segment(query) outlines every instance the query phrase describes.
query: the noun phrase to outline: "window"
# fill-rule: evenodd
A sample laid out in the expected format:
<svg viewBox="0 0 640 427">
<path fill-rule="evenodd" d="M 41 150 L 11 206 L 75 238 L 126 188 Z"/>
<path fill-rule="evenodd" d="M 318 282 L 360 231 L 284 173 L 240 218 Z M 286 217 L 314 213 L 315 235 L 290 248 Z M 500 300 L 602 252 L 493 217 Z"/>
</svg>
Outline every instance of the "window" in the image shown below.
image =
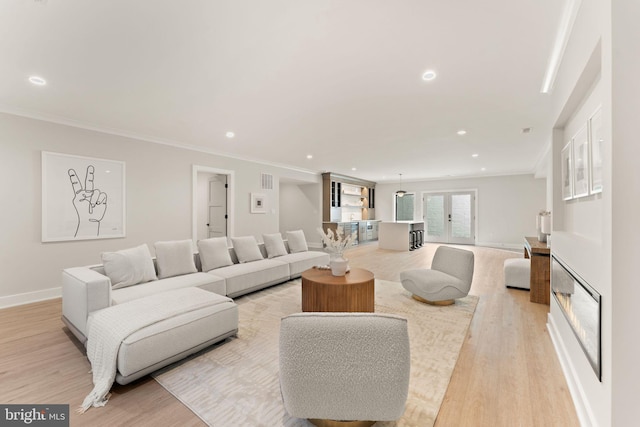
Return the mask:
<svg viewBox="0 0 640 427">
<path fill-rule="evenodd" d="M 405 194 L 403 197 L 395 196 L 396 204 L 396 221 L 410 221 L 414 220 L 414 194 Z"/>
</svg>

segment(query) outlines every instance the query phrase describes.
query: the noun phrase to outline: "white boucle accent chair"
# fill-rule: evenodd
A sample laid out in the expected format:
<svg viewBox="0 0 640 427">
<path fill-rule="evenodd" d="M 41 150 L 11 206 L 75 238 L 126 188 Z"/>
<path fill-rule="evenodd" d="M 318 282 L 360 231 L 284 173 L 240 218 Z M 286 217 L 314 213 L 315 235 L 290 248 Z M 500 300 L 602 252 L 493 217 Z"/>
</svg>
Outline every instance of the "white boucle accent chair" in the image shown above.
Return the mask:
<svg viewBox="0 0 640 427">
<path fill-rule="evenodd" d="M 403 287 L 413 294 L 413 298 L 419 301 L 436 305 L 452 305 L 456 299 L 465 297 L 469 292 L 472 281 L 474 269 L 474 255 L 471 251 L 445 246 L 439 246 L 436 251 L 432 262 L 431 269 L 418 269 L 401 272 L 400 276 Z"/>
<path fill-rule="evenodd" d="M 408 392 L 410 373 L 410 347 L 406 319 L 393 315 L 370 313 L 299 313 L 282 318 L 280 333 L 280 382 L 283 401 L 287 413 L 293 417 L 309 419 L 315 425 L 342 425 L 337 421 L 349 421 L 343 425 L 372 425 L 376 421 L 395 421 L 403 415 Z"/>
</svg>

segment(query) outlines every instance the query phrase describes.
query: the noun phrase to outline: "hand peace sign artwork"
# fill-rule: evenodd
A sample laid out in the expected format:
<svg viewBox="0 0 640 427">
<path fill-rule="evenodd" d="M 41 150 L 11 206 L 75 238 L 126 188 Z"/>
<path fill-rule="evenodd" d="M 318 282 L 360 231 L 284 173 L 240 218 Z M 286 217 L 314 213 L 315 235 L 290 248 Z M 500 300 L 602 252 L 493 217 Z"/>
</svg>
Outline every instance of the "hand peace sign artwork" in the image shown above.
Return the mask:
<svg viewBox="0 0 640 427">
<path fill-rule="evenodd" d="M 55 241 L 78 240 L 125 237 L 124 162 L 84 157 L 56 153 L 42 152 L 42 183 L 43 199 L 42 242 Z"/>
</svg>

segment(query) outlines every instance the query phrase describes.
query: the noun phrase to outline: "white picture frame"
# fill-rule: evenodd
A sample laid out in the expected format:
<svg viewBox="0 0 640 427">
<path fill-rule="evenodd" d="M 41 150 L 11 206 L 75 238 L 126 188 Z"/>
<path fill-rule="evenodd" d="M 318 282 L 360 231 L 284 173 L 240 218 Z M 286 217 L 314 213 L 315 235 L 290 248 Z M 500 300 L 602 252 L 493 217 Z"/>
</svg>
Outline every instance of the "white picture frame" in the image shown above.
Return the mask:
<svg viewBox="0 0 640 427">
<path fill-rule="evenodd" d="M 589 150 L 587 124 L 585 123 L 577 132 L 573 139 L 572 147 L 573 159 L 572 165 L 573 173 L 573 198 L 579 198 L 589 195 Z"/>
<path fill-rule="evenodd" d="M 572 140 L 570 140 L 561 151 L 561 174 L 562 196 L 563 200 L 569 200 L 573 198 L 573 189 L 572 156 Z"/>
<path fill-rule="evenodd" d="M 603 189 L 603 161 L 602 152 L 604 142 L 602 120 L 602 111 L 600 105 L 589 120 L 589 167 L 590 173 L 589 190 L 590 194 L 594 194 L 601 193 Z"/>
<path fill-rule="evenodd" d="M 250 212 L 253 214 L 264 214 L 267 212 L 266 201 L 266 195 L 262 193 L 251 193 L 251 205 Z"/>
<path fill-rule="evenodd" d="M 41 156 L 42 162 L 42 242 L 70 241 L 99 239 L 122 238 L 126 236 L 125 162 L 43 151 Z"/>
</svg>

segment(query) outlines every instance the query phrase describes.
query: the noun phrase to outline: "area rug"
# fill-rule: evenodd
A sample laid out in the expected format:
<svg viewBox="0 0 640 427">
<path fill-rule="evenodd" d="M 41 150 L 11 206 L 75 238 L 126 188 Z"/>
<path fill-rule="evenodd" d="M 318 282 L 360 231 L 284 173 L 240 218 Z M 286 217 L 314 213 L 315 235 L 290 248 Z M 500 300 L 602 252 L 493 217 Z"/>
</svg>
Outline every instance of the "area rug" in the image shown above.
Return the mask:
<svg viewBox="0 0 640 427">
<path fill-rule="evenodd" d="M 236 299 L 239 309 L 239 331 L 237 337 L 230 338 L 187 359 L 153 374 L 156 381 L 199 416 L 208 425 L 217 427 L 238 426 L 313 426 L 308 421 L 289 417 L 283 406 L 279 387 L 278 366 L 278 345 L 280 321 L 284 316 L 301 311 L 301 284 L 299 279 Z M 398 282 L 375 280 L 376 312 L 397 314 L 407 318 L 411 351 L 411 375 L 409 393 L 404 416 L 396 422 L 377 422 L 376 427 L 405 426 L 433 426 L 478 301 L 476 296 L 468 296 L 447 307 L 432 306 L 415 301 Z"/>
</svg>

